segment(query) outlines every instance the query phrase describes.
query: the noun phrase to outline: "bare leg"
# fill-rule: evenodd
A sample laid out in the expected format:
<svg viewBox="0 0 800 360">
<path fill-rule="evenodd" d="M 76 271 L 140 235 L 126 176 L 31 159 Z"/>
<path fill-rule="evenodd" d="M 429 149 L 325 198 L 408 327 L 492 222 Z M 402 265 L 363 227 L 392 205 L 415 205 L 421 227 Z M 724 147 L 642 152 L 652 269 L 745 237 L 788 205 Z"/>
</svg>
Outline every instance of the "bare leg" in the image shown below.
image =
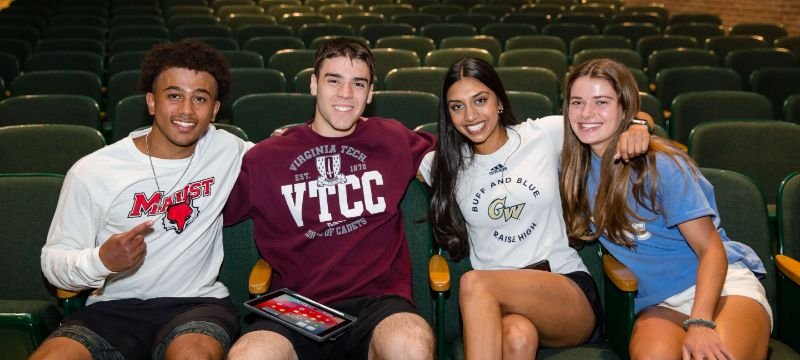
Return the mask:
<svg viewBox="0 0 800 360">
<path fill-rule="evenodd" d="M 503 331 L 502 339 L 503 347 L 502 352 L 504 360 L 511 360 L 515 359 L 528 360 L 535 359 L 539 341 L 536 329 L 530 321 L 523 316 L 515 314 L 509 314 L 502 317 Z"/>
<path fill-rule="evenodd" d="M 88 349 L 79 342 L 66 337 L 54 337 L 43 342 L 30 358 L 31 360 L 52 359 L 77 360 L 91 360 L 92 356 Z"/>
<path fill-rule="evenodd" d="M 369 359 L 386 359 L 433 360 L 434 338 L 431 330 L 426 321 L 414 313 L 395 313 L 382 320 L 374 329 L 369 349 Z"/>
<path fill-rule="evenodd" d="M 176 337 L 169 345 L 165 353 L 165 358 L 170 360 L 187 359 L 185 360 L 196 359 L 205 359 L 212 360 L 217 359 L 221 360 L 224 356 L 224 350 L 221 344 L 214 338 L 206 335 L 195 333 L 188 333 Z"/>
<path fill-rule="evenodd" d="M 285 360 L 297 360 L 297 356 L 290 341 L 278 333 L 267 331 L 254 331 L 244 335 L 237 340 L 232 347 L 228 355 L 229 360 L 256 359 Z"/>
<path fill-rule="evenodd" d="M 485 271 L 475 270 L 466 273 L 461 277 L 459 298 L 464 326 L 465 347 L 467 359 L 501 359 L 503 344 L 502 337 L 503 331 L 502 317 L 508 314 L 518 314 L 528 319 L 536 330 L 539 342 L 544 346 L 561 347 L 576 345 L 586 340 L 594 328 L 595 319 L 593 311 L 582 291 L 575 283 L 563 275 L 533 270 L 491 270 Z"/>
<path fill-rule="evenodd" d="M 740 296 L 722 296 L 720 300 L 713 319 L 717 325 L 716 329 L 725 347 L 733 354 L 736 359 L 762 359 L 766 358 L 768 346 L 770 327 L 768 314 L 762 306 L 752 299 Z M 635 322 L 630 345 L 631 359 L 680 359 L 683 341 L 686 334 L 682 327 L 682 322 L 688 318 L 686 315 L 663 307 L 654 306 L 644 310 L 639 316 Z"/>
</svg>

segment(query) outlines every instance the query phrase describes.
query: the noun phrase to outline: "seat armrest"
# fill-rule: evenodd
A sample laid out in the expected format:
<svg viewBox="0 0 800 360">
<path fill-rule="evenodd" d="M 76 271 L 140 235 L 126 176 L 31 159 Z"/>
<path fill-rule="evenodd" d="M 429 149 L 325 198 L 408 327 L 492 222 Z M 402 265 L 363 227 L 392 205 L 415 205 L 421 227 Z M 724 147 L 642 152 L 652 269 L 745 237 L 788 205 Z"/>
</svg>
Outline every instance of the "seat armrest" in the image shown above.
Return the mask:
<svg viewBox="0 0 800 360">
<path fill-rule="evenodd" d="M 443 256 L 439 255 L 433 255 L 429 262 L 429 277 L 431 289 L 438 292 L 444 292 L 450 290 L 450 276 L 448 264 Z"/>
<path fill-rule="evenodd" d="M 787 277 L 793 282 L 798 285 L 800 285 L 800 262 L 792 258 L 785 255 L 776 255 L 775 258 L 776 265 L 780 272 L 784 274 Z"/>
<path fill-rule="evenodd" d="M 637 291 L 638 285 L 638 281 L 633 273 L 625 266 L 612 256 L 608 254 L 603 254 L 603 268 L 606 275 L 617 288 L 623 291 L 629 292 L 633 292 Z"/>
<path fill-rule="evenodd" d="M 72 298 L 78 295 L 81 292 L 75 291 L 71 291 L 58 288 L 56 290 L 56 294 L 57 298 L 61 300 L 68 299 Z"/>
<path fill-rule="evenodd" d="M 263 259 L 259 259 L 252 268 L 248 281 L 250 294 L 257 295 L 263 294 L 267 292 L 270 283 L 272 270 L 271 266 Z"/>
</svg>

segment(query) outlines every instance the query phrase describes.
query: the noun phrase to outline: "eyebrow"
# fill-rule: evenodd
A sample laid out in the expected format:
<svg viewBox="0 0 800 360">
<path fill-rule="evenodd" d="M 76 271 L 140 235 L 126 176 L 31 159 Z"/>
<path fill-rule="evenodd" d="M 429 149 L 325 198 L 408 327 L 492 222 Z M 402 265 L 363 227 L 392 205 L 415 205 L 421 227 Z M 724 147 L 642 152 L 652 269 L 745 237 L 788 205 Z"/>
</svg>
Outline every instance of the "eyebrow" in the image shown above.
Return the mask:
<svg viewBox="0 0 800 360">
<path fill-rule="evenodd" d="M 488 95 L 489 93 L 489 92 L 483 90 L 469 97 L 472 99 L 473 99 L 482 95 Z M 456 102 L 462 102 L 459 100 L 453 99 L 449 99 L 448 98 L 447 103 Z"/>
<path fill-rule="evenodd" d="M 344 79 L 344 76 L 340 74 L 336 73 L 326 73 L 325 72 L 324 77 L 333 77 L 339 79 Z M 361 77 L 354 77 L 353 80 L 358 81 L 363 81 L 369 83 L 369 80 L 365 78 Z"/>
<path fill-rule="evenodd" d="M 165 91 L 174 90 L 172 91 L 187 92 L 199 92 L 207 94 L 211 97 L 211 93 L 207 89 L 201 88 L 193 90 L 186 90 L 178 86 L 169 86 L 165 88 Z"/>
</svg>

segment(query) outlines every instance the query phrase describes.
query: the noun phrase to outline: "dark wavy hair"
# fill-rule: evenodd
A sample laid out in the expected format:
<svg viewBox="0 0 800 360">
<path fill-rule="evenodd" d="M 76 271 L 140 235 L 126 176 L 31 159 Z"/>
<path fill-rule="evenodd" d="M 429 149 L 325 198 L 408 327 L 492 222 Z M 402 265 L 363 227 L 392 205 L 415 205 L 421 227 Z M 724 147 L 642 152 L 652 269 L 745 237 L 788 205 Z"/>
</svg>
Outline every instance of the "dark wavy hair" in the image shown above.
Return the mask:
<svg viewBox="0 0 800 360">
<path fill-rule="evenodd" d="M 465 169 L 465 164 L 474 155 L 472 146 L 468 146 L 470 141 L 456 129 L 452 123 L 448 107 L 447 94 L 452 84 L 464 78 L 474 78 L 489 88 L 497 98 L 499 105 L 505 110 L 499 115 L 499 123 L 503 128 L 520 123 L 515 118 L 506 92 L 497 72 L 488 62 L 475 58 L 465 58 L 453 64 L 445 74 L 440 94 L 437 147 L 432 166 L 432 203 L 430 211 L 434 234 L 440 245 L 448 251 L 453 259 L 458 260 L 466 256 L 469 251 L 468 235 L 457 209 L 456 192 L 460 172 Z"/>
<path fill-rule="evenodd" d="M 217 100 L 222 101 L 226 99 L 230 92 L 230 74 L 228 61 L 216 50 L 205 43 L 196 40 L 186 39 L 173 43 L 164 43 L 155 45 L 146 55 L 141 67 L 141 72 L 139 80 L 139 90 L 146 92 L 152 92 L 158 76 L 167 69 L 174 68 L 183 68 L 201 72 L 207 72 L 213 76 L 217 84 Z"/>
</svg>

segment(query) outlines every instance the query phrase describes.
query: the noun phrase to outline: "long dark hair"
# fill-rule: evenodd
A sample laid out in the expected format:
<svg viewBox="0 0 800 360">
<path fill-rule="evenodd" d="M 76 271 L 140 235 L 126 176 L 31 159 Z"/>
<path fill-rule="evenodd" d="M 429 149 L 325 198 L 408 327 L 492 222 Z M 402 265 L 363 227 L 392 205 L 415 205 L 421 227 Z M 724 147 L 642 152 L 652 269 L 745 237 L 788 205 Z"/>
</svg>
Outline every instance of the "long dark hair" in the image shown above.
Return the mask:
<svg viewBox="0 0 800 360">
<path fill-rule="evenodd" d="M 448 108 L 447 95 L 449 89 L 456 82 L 464 78 L 474 78 L 489 88 L 497 97 L 499 105 L 505 110 L 499 114 L 499 124 L 504 127 L 519 123 L 515 117 L 503 85 L 497 73 L 489 63 L 475 58 L 464 58 L 453 64 L 445 75 L 440 93 L 437 148 L 432 165 L 432 201 L 430 212 L 435 237 L 442 247 L 446 249 L 454 260 L 460 260 L 468 254 L 469 248 L 467 233 L 457 209 L 456 192 L 460 173 L 465 167 L 467 161 L 474 155 L 472 146 L 466 146 L 470 141 L 453 126 Z"/>
</svg>

